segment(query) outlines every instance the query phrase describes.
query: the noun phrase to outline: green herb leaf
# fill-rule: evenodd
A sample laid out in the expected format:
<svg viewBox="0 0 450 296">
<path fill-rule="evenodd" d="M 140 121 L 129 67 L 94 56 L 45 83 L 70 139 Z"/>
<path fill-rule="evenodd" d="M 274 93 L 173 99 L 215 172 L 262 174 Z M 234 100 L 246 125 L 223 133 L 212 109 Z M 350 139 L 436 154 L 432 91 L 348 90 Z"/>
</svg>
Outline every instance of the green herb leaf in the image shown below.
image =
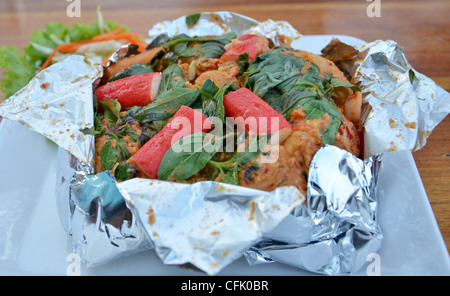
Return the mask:
<svg viewBox="0 0 450 296">
<path fill-rule="evenodd" d="M 202 57 L 218 58 L 225 52 L 224 45 L 230 43 L 232 39 L 236 39 L 236 35 L 233 31 L 216 37 L 198 36 L 191 37 L 185 34 L 180 34 L 164 40 L 164 36 L 161 36 L 161 40 L 156 43 L 160 46 L 166 49 L 166 53 L 164 53 L 162 57 L 155 59 L 152 63 L 153 69 L 163 69 L 169 66 L 170 64 L 175 63 L 182 57 L 189 57 L 193 56 Z M 192 42 L 201 43 L 193 48 L 189 48 L 188 46 Z"/>
<path fill-rule="evenodd" d="M 225 109 L 223 103 L 224 96 L 227 92 L 229 90 L 230 84 L 225 84 L 222 88 L 218 89 L 212 81 L 209 78 L 203 85 L 201 90 L 202 104 L 202 112 L 207 118 L 215 117 L 219 118 L 223 122 L 225 122 Z M 211 94 L 215 91 L 214 95 L 212 97 Z"/>
<path fill-rule="evenodd" d="M 90 128 L 86 128 L 80 129 L 81 132 L 86 134 L 95 136 L 98 135 L 102 134 L 104 131 L 104 129 L 97 115 L 98 114 L 94 114 L 94 126 Z"/>
<path fill-rule="evenodd" d="M 317 93 L 310 88 L 300 87 L 296 87 L 291 90 L 285 93 L 280 96 L 272 97 L 268 102 L 271 106 L 288 120 L 289 120 L 291 115 L 292 111 L 301 107 L 300 103 L 307 99 L 316 99 Z"/>
<path fill-rule="evenodd" d="M 231 40 L 235 39 L 237 37 L 235 32 L 231 32 L 215 37 L 210 37 L 198 36 L 190 37 L 185 34 L 181 34 L 173 37 L 166 43 L 166 47 L 170 47 L 174 46 L 179 43 L 184 42 L 196 42 L 200 43 L 207 42 L 217 42 L 223 44 L 221 45 L 225 45 L 231 42 Z"/>
<path fill-rule="evenodd" d="M 116 144 L 114 148 L 113 148 L 111 144 L 111 141 L 108 141 L 103 147 L 101 151 L 101 165 L 102 171 L 111 170 L 112 170 L 115 164 L 120 161 L 119 156 L 120 156 L 120 152 Z"/>
<path fill-rule="evenodd" d="M 215 116 L 217 105 L 214 97 L 219 90 L 219 88 L 215 85 L 211 79 L 207 79 L 203 84 L 200 90 L 201 101 L 201 105 L 202 113 L 208 118 Z"/>
<path fill-rule="evenodd" d="M 237 60 L 237 64 L 238 64 L 240 68 L 239 75 L 243 75 L 247 70 L 250 64 L 249 59 L 249 55 L 247 51 L 239 56 Z"/>
<path fill-rule="evenodd" d="M 209 98 L 213 98 L 219 90 L 219 89 L 214 83 L 211 79 L 207 79 L 203 84 L 200 90 L 202 96 L 205 96 Z"/>
<path fill-rule="evenodd" d="M 291 49 L 281 48 L 259 55 L 251 64 L 247 72 L 248 77 L 247 81 L 249 86 L 253 91 L 267 102 L 277 111 L 289 120 L 293 110 L 303 108 L 306 115 L 306 120 L 321 118 L 326 112 L 332 117 L 331 122 L 321 136 L 323 144 L 329 144 L 333 143 L 337 131 L 343 120 L 341 113 L 330 97 L 335 88 L 340 87 L 348 87 L 355 91 L 360 91 L 359 87 L 355 85 L 337 80 L 331 74 L 327 74 L 322 78 L 320 74 L 320 70 L 316 65 L 287 52 L 296 50 Z M 305 63 L 309 63 L 307 70 L 304 70 Z"/>
<path fill-rule="evenodd" d="M 108 81 L 109 82 L 128 77 L 135 75 L 151 73 L 153 72 L 153 69 L 151 65 L 144 63 L 136 63 L 138 64 L 134 64 L 127 68 L 121 70 L 112 76 L 111 77 Z"/>
<path fill-rule="evenodd" d="M 130 165 L 125 162 L 121 162 L 116 168 L 114 174 L 114 175 L 117 180 L 124 181 L 133 178 L 137 172 L 136 168 Z"/>
<path fill-rule="evenodd" d="M 223 137 L 214 140 L 212 135 L 205 133 L 195 133 L 184 137 L 171 147 L 165 154 L 161 162 L 157 173 L 158 179 L 165 180 L 172 178 L 179 181 L 184 180 L 194 175 L 206 166 L 206 165 L 218 151 L 217 144 L 223 141 Z M 178 147 L 176 152 L 173 147 Z"/>
<path fill-rule="evenodd" d="M 219 182 L 226 183 L 234 185 L 239 185 L 238 172 L 239 174 L 239 167 L 238 165 L 234 165 L 220 171 L 220 178 L 216 181 Z"/>
<path fill-rule="evenodd" d="M 261 153 L 263 149 L 270 139 L 270 135 L 260 135 L 256 137 L 255 137 L 251 140 L 250 144 L 245 147 L 244 151 L 238 151 L 231 156 L 227 161 L 226 159 L 226 163 L 233 162 L 240 164 L 244 164 L 249 162 L 253 160 Z"/>
<path fill-rule="evenodd" d="M 338 118 L 341 122 L 343 119 L 342 114 L 334 103 L 330 100 L 323 98 L 324 99 L 319 99 L 307 98 L 309 99 L 302 100 L 298 102 L 294 109 L 298 109 L 303 107 L 305 111 L 307 119 L 313 119 L 320 118 L 316 115 L 311 114 L 317 114 L 317 112 L 328 113 L 333 117 Z"/>
<path fill-rule="evenodd" d="M 361 91 L 360 87 L 356 85 L 354 85 L 350 83 L 344 82 L 334 78 L 330 75 L 332 77 L 328 79 L 327 78 L 325 83 L 329 83 L 333 88 L 334 89 L 338 87 L 346 87 L 350 88 L 354 91 Z"/>
<path fill-rule="evenodd" d="M 288 81 L 292 82 L 292 78 L 300 76 L 301 72 L 306 61 L 302 59 L 298 58 L 291 54 L 283 54 L 283 48 L 272 50 L 266 53 L 260 54 L 250 65 L 247 71 L 248 78 L 247 81 L 252 91 L 260 97 L 260 98 L 267 99 L 266 95 L 272 90 L 281 85 L 282 87 L 278 87 L 277 93 L 282 93 L 286 86 L 285 82 Z"/>
<path fill-rule="evenodd" d="M 192 48 L 185 47 L 182 51 L 178 51 L 178 56 L 181 57 L 189 57 L 193 56 L 198 57 L 219 58 L 221 56 L 225 53 L 225 48 L 224 48 L 222 43 L 218 42 L 206 42 Z"/>
<path fill-rule="evenodd" d="M 173 88 L 183 88 L 185 84 L 186 80 L 184 76 L 184 74 L 181 68 L 181 67 L 176 64 L 170 64 L 162 73 L 162 77 L 160 87 L 160 91 L 166 91 Z"/>
<path fill-rule="evenodd" d="M 409 79 L 411 84 L 414 85 L 414 80 L 416 76 L 414 71 L 411 69 L 408 71 Z"/>
<path fill-rule="evenodd" d="M 201 16 L 201 13 L 194 13 L 187 16 L 185 21 L 188 28 L 191 28 L 197 24 Z"/>
<path fill-rule="evenodd" d="M 2 46 L 0 49 L 0 67 L 6 69 L 6 71 L 2 73 L 6 79 L 1 81 L 1 89 L 4 93 L 7 98 L 15 94 L 19 90 L 24 87 L 35 74 L 38 69 L 30 63 L 28 56 L 24 54 L 19 54 L 18 48 L 14 46 L 10 47 Z"/>
<path fill-rule="evenodd" d="M 141 123 L 150 123 L 148 122 L 168 119 L 174 115 L 182 105 L 190 106 L 198 99 L 200 91 L 198 89 L 184 88 L 174 88 L 161 92 L 156 99 L 156 100 L 144 107 L 134 107 L 129 110 L 128 115 L 131 116 Z"/>
<path fill-rule="evenodd" d="M 120 104 L 117 99 L 113 99 L 111 100 L 103 101 L 99 101 L 104 110 L 104 115 L 108 120 L 111 124 L 116 124 L 120 118 L 121 105 Z"/>
<path fill-rule="evenodd" d="M 339 128 L 342 121 L 335 117 L 333 117 L 327 127 L 327 128 L 321 137 L 322 143 L 324 145 L 330 145 L 333 143 L 336 136 L 336 134 Z"/>
</svg>

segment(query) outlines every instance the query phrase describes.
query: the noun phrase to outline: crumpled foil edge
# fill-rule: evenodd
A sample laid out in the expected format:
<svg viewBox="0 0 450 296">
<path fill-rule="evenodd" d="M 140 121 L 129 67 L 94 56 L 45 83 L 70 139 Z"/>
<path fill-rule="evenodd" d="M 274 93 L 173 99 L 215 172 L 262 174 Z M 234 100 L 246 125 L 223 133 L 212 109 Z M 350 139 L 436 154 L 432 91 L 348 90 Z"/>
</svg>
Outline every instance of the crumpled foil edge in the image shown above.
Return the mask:
<svg viewBox="0 0 450 296">
<path fill-rule="evenodd" d="M 364 93 L 364 101 L 369 108 L 364 124 L 365 157 L 369 157 L 383 152 L 404 150 L 413 152 L 423 148 L 432 131 L 450 112 L 450 94 L 429 78 L 413 69 L 407 60 L 402 47 L 396 42 L 392 40 L 378 40 L 362 46 L 359 50 L 362 58 L 355 62 L 353 79 L 361 88 Z"/>
<path fill-rule="evenodd" d="M 381 246 L 383 235 L 377 221 L 378 196 L 377 187 L 378 174 L 382 165 L 382 154 L 362 160 L 345 151 L 333 146 L 326 146 L 318 151 L 311 162 L 311 168 L 308 183 L 307 202 L 294 210 L 291 215 L 281 222 L 275 230 L 245 253 L 247 261 L 251 264 L 278 262 L 297 267 L 315 273 L 330 275 L 351 275 L 358 271 L 366 262 L 367 255 L 377 251 Z"/>
</svg>

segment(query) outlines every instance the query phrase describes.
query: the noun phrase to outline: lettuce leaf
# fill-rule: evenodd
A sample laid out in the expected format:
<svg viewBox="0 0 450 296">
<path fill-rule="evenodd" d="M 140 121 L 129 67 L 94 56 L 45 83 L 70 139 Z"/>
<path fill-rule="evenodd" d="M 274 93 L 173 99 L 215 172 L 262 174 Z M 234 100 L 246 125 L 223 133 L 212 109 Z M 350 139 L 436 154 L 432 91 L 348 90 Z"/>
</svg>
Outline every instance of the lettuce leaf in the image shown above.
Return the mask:
<svg viewBox="0 0 450 296">
<path fill-rule="evenodd" d="M 30 43 L 24 46 L 22 54 L 16 46 L 2 46 L 0 49 L 0 67 L 7 70 L 2 74 L 6 79 L 1 80 L 0 88 L 7 98 L 14 94 L 26 85 L 37 72 L 50 54 L 57 46 L 63 43 L 73 42 L 90 39 L 100 34 L 115 30 L 119 25 L 117 22 L 109 20 L 102 22 L 95 20 L 91 24 L 75 23 L 70 27 L 60 22 L 50 22 L 41 30 L 37 30 L 32 33 L 30 37 Z M 129 32 L 128 28 L 121 26 L 124 31 Z"/>
</svg>

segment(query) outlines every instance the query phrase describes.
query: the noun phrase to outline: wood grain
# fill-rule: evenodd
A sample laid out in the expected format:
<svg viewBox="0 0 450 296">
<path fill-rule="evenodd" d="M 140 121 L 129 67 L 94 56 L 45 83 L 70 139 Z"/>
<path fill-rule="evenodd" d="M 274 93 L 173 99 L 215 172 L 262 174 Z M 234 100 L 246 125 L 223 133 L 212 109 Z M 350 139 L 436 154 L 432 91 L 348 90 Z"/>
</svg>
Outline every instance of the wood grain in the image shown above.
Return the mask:
<svg viewBox="0 0 450 296">
<path fill-rule="evenodd" d="M 368 18 L 366 11 L 370 2 L 363 0 L 332 1 L 266 0 L 229 0 L 225 2 L 213 0 L 175 0 L 153 1 L 144 0 L 132 1 L 115 0 L 105 1 L 81 1 L 81 18 L 69 18 L 66 13 L 69 2 L 62 0 L 25 1 L 0 1 L 0 45 L 15 45 L 20 48 L 29 42 L 29 36 L 36 29 L 42 29 L 48 21 L 59 21 L 69 25 L 75 22 L 90 22 L 97 18 L 96 9 L 100 5 L 104 19 L 115 20 L 127 26 L 133 31 L 146 35 L 148 29 L 158 22 L 169 20 L 191 13 L 203 11 L 233 11 L 261 21 L 269 19 L 288 21 L 304 35 L 327 34 L 342 34 L 357 37 L 367 41 L 382 39 L 393 39 L 403 47 L 410 63 L 415 70 L 431 78 L 448 91 L 450 90 L 450 30 L 450 1 L 444 0 L 423 1 L 415 0 L 403 0 L 381 1 L 381 17 Z M 426 146 L 413 154 L 431 205 L 447 247 L 450 245 L 450 118 L 447 117 L 432 133 Z"/>
</svg>

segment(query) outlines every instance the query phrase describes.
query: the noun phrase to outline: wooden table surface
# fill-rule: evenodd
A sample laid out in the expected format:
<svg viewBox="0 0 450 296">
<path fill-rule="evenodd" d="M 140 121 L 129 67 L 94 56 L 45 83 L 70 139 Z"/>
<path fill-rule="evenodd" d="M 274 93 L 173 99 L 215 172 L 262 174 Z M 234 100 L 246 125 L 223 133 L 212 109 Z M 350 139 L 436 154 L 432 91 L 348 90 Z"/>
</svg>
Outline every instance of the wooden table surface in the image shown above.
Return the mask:
<svg viewBox="0 0 450 296">
<path fill-rule="evenodd" d="M 327 34 L 339 34 L 350 35 L 368 41 L 380 39 L 391 39 L 397 41 L 405 50 L 406 57 L 414 69 L 431 78 L 448 91 L 450 91 L 450 1 L 446 0 L 423 1 L 419 0 L 347 0 L 343 1 L 281 0 L 229 0 L 225 1 L 211 0 L 165 0 L 161 1 L 149 0 L 127 1 L 120 0 L 98 1 L 58 0 L 8 0 L 0 2 L 0 45 L 15 45 L 20 48 L 29 42 L 29 36 L 36 29 L 42 29 L 48 21 L 59 21 L 69 25 L 75 22 L 89 23 L 97 18 L 96 10 L 99 5 L 105 19 L 111 19 L 129 27 L 131 31 L 146 35 L 149 28 L 158 22 L 174 19 L 187 14 L 204 11 L 233 11 L 261 21 L 269 19 L 287 21 L 304 35 Z M 446 117 L 434 130 L 423 149 L 413 153 L 422 180 L 438 224 L 448 249 L 450 240 L 450 117 Z M 76 2 L 80 3 L 80 17 L 69 17 L 66 12 L 67 6 Z M 367 10 L 369 5 L 376 5 L 378 1 L 380 16 L 368 17 Z"/>
</svg>

